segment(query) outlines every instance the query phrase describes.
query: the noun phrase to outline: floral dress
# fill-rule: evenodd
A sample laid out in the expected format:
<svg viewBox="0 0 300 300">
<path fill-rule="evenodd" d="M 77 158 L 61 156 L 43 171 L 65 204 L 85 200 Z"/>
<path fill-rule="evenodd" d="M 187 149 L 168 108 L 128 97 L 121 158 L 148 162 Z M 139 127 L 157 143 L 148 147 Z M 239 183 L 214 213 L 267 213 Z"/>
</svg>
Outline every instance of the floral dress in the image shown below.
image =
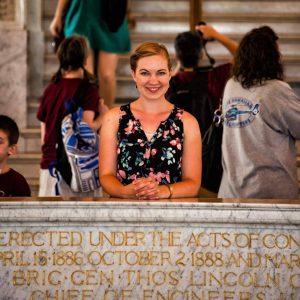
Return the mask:
<svg viewBox="0 0 300 300">
<path fill-rule="evenodd" d="M 158 128 L 150 140 L 148 140 L 139 120 L 135 118 L 130 109 L 130 103 L 120 107 L 121 113 L 118 131 L 117 166 L 117 176 L 121 183 L 125 185 L 129 184 L 137 178 L 143 177 L 154 176 L 159 184 L 166 184 L 181 181 L 182 175 L 181 167 L 184 135 L 183 128 L 183 123 L 181 119 L 183 111 L 175 106 L 167 119 L 161 122 Z"/>
</svg>

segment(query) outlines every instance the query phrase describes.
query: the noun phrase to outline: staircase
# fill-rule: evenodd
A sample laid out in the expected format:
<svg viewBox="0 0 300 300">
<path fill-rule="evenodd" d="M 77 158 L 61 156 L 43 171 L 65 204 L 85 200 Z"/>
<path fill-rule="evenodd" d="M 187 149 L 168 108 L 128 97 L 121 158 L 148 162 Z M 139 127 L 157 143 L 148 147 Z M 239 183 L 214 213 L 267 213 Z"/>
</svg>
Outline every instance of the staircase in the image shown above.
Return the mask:
<svg viewBox="0 0 300 300">
<path fill-rule="evenodd" d="M 220 31 L 239 41 L 244 33 L 255 27 L 265 24 L 270 25 L 280 36 L 280 47 L 283 54 L 283 60 L 285 68 L 286 78 L 300 96 L 300 2 L 296 0 L 292 1 L 246 1 L 237 0 L 233 1 L 223 0 L 216 1 L 212 0 L 203 0 L 203 20 L 213 25 Z M 162 1 L 150 0 L 130 0 L 131 15 L 136 21 L 136 25 L 131 31 L 132 49 L 142 42 L 149 41 L 155 41 L 165 44 L 173 57 L 174 52 L 173 41 L 178 33 L 189 29 L 189 0 L 166 0 Z M 38 187 L 40 152 L 40 134 L 39 123 L 36 118 L 36 114 L 40 99 L 28 96 L 28 105 L 27 128 L 22 130 L 19 146 L 19 155 L 10 157 L 10 165 L 24 175 L 30 184 L 32 191 L 32 195 L 37 195 Z M 54 13 L 57 1 L 51 0 L 43 0 L 42 5 L 42 13 L 44 33 L 44 86 L 48 83 L 52 74 L 57 70 L 58 64 L 51 46 L 51 37 L 48 29 Z M 119 62 L 117 74 L 118 85 L 116 105 L 127 103 L 138 96 L 130 74 L 129 54 L 121 55 Z M 217 60 L 220 64 L 228 58 L 228 52 L 221 46 L 213 42 L 208 44 L 208 51 Z M 298 147 L 298 175 L 300 180 L 300 142 Z"/>
</svg>

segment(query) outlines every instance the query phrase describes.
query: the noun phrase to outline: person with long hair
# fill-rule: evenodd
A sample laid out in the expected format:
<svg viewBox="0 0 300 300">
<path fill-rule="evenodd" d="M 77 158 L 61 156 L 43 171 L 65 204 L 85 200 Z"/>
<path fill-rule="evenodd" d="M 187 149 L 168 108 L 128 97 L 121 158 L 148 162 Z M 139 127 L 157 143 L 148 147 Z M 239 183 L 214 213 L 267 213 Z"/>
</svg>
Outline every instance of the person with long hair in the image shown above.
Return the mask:
<svg viewBox="0 0 300 300">
<path fill-rule="evenodd" d="M 103 99 L 100 99 L 98 86 L 94 76 L 87 71 L 84 66 L 88 55 L 88 46 L 85 38 L 78 36 L 71 36 L 63 41 L 59 47 L 57 55 L 59 62 L 59 67 L 45 90 L 38 110 L 37 117 L 41 122 L 41 133 L 42 155 L 40 175 L 40 179 L 39 196 L 52 196 L 57 195 L 55 188 L 57 182 L 55 177 L 51 176 L 50 167 L 56 160 L 56 146 L 60 137 L 61 123 L 66 114 L 66 110 L 65 103 L 68 99 L 72 99 L 78 89 L 85 80 L 89 84 L 82 102 L 83 114 L 83 119 L 93 130 L 98 130 L 101 126 L 104 114 L 108 109 L 105 105 Z M 59 190 L 61 195 L 79 195 L 79 193 L 72 192 L 69 186 L 61 179 Z M 96 193 L 95 195 L 101 195 Z"/>
<path fill-rule="evenodd" d="M 283 69 L 278 42 L 278 36 L 269 26 L 263 26 L 252 30 L 243 37 L 238 48 L 233 69 L 233 76 L 228 82 L 225 88 L 223 102 L 224 129 L 222 146 L 223 160 L 223 175 L 218 197 L 229 198 L 299 198 L 299 188 L 297 178 L 295 139 L 300 139 L 300 100 L 288 83 L 284 82 Z"/>
<path fill-rule="evenodd" d="M 196 197 L 200 188 L 201 178 L 201 135 L 197 120 L 190 114 L 175 106 L 166 100 L 165 95 L 168 88 L 171 75 L 171 64 L 169 55 L 165 46 L 160 44 L 147 42 L 139 45 L 130 58 L 132 76 L 139 94 L 138 98 L 129 104 L 110 110 L 105 116 L 101 130 L 100 149 L 100 181 L 103 189 L 110 195 L 114 197 L 151 200 L 165 198 Z"/>
</svg>

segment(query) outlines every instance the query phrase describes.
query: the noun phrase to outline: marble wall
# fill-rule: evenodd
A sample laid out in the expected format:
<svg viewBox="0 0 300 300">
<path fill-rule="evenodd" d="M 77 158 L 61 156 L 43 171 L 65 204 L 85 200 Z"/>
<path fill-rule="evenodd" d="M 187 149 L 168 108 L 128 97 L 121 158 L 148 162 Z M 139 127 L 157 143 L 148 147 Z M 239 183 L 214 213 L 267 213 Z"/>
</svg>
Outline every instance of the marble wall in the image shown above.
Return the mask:
<svg viewBox="0 0 300 300">
<path fill-rule="evenodd" d="M 300 202 L 296 200 L 296 204 L 272 204 L 212 203 L 118 202 L 86 199 L 82 201 L 57 201 L 53 198 L 42 202 L 30 202 L 0 201 L 0 281 L 1 299 L 17 300 L 21 299 L 36 300 L 52 299 L 61 300 L 70 299 L 147 300 L 255 300 L 300 300 Z"/>
<path fill-rule="evenodd" d="M 27 50 L 27 32 L 22 29 L 0 29 L 0 113 L 8 115 L 14 119 L 15 119 L 20 129 L 26 127 L 27 105 Z"/>
</svg>

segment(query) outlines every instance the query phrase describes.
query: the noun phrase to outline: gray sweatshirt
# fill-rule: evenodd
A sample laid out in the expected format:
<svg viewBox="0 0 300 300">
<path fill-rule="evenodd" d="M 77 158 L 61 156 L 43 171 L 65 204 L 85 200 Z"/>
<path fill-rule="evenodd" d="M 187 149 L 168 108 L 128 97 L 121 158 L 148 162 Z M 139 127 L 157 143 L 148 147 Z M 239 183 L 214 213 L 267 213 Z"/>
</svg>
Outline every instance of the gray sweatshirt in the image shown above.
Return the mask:
<svg viewBox="0 0 300 300">
<path fill-rule="evenodd" d="M 264 85 L 245 89 L 237 81 L 230 79 L 225 88 L 223 100 L 224 127 L 222 149 L 223 157 L 222 162 L 224 171 L 218 196 L 224 198 L 299 198 L 296 158 L 295 139 L 300 139 L 300 100 L 288 84 L 278 80 L 269 80 Z"/>
</svg>

